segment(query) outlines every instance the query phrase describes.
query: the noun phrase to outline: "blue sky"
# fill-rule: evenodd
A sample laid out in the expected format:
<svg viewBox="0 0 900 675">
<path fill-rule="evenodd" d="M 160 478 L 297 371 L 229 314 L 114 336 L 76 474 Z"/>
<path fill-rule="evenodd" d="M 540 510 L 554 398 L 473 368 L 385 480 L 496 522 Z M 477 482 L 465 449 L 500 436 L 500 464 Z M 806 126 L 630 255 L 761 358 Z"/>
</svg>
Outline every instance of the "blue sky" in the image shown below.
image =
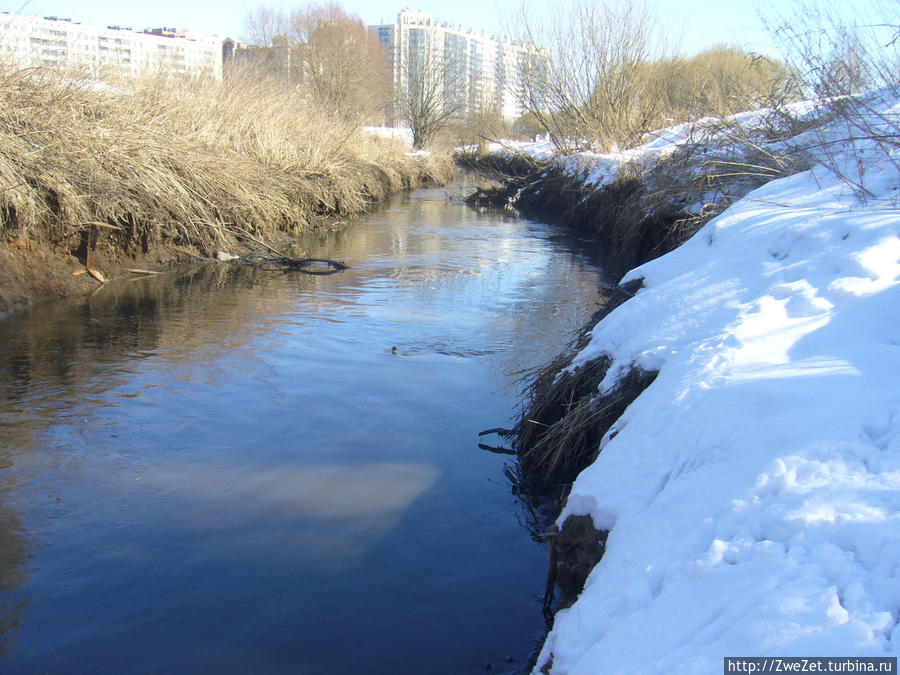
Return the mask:
<svg viewBox="0 0 900 675">
<path fill-rule="evenodd" d="M 306 3 L 290 0 L 157 0 L 153 2 L 135 2 L 127 0 L 31 0 L 27 2 L 20 0 L 16 3 L 0 2 L 0 9 L 36 16 L 54 15 L 96 25 L 121 25 L 138 29 L 148 27 L 172 26 L 200 32 L 241 37 L 245 15 L 254 8 L 263 5 L 289 9 Z M 666 27 L 680 36 L 681 52 L 690 54 L 712 44 L 724 42 L 735 43 L 754 50 L 767 50 L 767 40 L 754 8 L 756 3 L 751 0 L 649 0 Z M 492 34 L 500 34 L 522 4 L 522 0 L 372 0 L 344 0 L 340 3 L 346 10 L 359 14 L 366 23 L 393 22 L 398 11 L 407 6 L 432 13 L 437 19 Z M 558 1 L 525 0 L 529 10 L 538 15 L 560 5 Z"/>
</svg>

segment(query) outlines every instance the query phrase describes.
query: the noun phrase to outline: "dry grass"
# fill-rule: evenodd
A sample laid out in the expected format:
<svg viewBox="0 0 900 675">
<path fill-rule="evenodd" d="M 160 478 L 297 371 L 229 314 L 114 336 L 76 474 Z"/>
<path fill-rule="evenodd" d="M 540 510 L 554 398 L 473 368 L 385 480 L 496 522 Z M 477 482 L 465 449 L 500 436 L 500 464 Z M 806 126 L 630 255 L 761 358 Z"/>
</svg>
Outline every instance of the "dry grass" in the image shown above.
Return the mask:
<svg viewBox="0 0 900 675">
<path fill-rule="evenodd" d="M 71 246 L 89 226 L 99 224 L 119 248 L 147 250 L 160 240 L 207 254 L 233 243 L 245 230 L 268 241 L 301 232 L 324 218 L 356 215 L 390 193 L 427 181 L 446 180 L 453 171 L 449 159 L 411 155 L 399 144 L 372 136 L 344 119 L 316 110 L 291 87 L 247 73 L 234 74 L 221 82 L 160 76 L 137 81 L 91 80 L 70 72 L 0 66 L 0 205 L 6 237 L 40 239 Z"/>
<path fill-rule="evenodd" d="M 620 381 L 611 393 L 600 395 L 597 386 L 603 379 L 611 362 L 604 356 L 572 370 L 561 370 L 571 358 L 569 354 L 547 365 L 532 386 L 527 408 L 515 430 L 518 435 L 517 443 L 521 473 L 533 485 L 543 489 L 551 489 L 571 483 L 581 470 L 592 463 L 598 455 L 603 437 L 625 410 L 655 378 L 656 373 L 634 369 Z"/>
<path fill-rule="evenodd" d="M 609 285 L 605 305 L 594 314 L 573 342 L 564 352 L 547 364 L 526 375 L 530 380 L 523 403 L 519 421 L 514 429 L 519 460 L 515 475 L 518 489 L 533 497 L 559 496 L 583 468 L 592 463 L 598 454 L 602 438 L 627 407 L 655 379 L 656 373 L 633 368 L 610 393 L 601 395 L 597 389 L 611 364 L 607 357 L 601 357 L 571 369 L 572 360 L 589 342 L 591 328 L 617 307 L 632 297 L 642 285 L 641 279 L 622 285 Z"/>
</svg>

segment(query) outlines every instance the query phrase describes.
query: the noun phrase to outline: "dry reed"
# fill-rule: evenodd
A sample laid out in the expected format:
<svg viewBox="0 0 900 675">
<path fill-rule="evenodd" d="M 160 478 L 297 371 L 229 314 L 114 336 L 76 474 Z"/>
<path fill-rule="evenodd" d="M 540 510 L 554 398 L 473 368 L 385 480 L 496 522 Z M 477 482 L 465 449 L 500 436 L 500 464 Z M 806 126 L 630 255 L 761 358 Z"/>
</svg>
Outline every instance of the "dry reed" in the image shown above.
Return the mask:
<svg viewBox="0 0 900 675">
<path fill-rule="evenodd" d="M 656 377 L 656 373 L 633 369 L 619 382 L 613 391 L 601 395 L 597 388 L 610 364 L 607 358 L 602 357 L 572 370 L 560 371 L 561 361 L 550 363 L 533 384 L 528 405 L 515 429 L 518 435 L 517 446 L 521 473 L 536 491 L 553 491 L 572 482 L 581 470 L 592 463 L 598 455 L 603 437 L 625 410 Z"/>
<path fill-rule="evenodd" d="M 656 373 L 632 367 L 611 392 L 600 394 L 598 388 L 612 362 L 605 355 L 572 369 L 573 358 L 590 342 L 590 329 L 617 307 L 632 297 L 643 284 L 640 278 L 625 284 L 606 286 L 607 297 L 603 307 L 593 315 L 566 350 L 550 362 L 524 375 L 530 380 L 521 408 L 519 420 L 514 429 L 519 460 L 515 474 L 517 489 L 534 498 L 558 498 L 580 471 L 593 462 L 599 451 L 601 439 L 631 402 L 655 379 Z"/>
<path fill-rule="evenodd" d="M 451 161 L 430 155 L 411 155 L 404 146 L 368 133 L 340 117 L 315 108 L 296 89 L 254 73 L 232 73 L 222 81 L 189 79 L 160 74 L 137 81 L 109 78 L 99 81 L 74 73 L 38 68 L 22 68 L 0 63 L 0 206 L 5 237 L 57 243 L 72 250 L 90 224 L 104 224 L 100 236 L 117 249 L 146 252 L 162 241 L 206 256 L 237 241 L 244 230 L 268 241 L 297 234 L 325 218 L 357 215 L 390 193 L 425 182 L 447 180 L 453 170 Z"/>
</svg>

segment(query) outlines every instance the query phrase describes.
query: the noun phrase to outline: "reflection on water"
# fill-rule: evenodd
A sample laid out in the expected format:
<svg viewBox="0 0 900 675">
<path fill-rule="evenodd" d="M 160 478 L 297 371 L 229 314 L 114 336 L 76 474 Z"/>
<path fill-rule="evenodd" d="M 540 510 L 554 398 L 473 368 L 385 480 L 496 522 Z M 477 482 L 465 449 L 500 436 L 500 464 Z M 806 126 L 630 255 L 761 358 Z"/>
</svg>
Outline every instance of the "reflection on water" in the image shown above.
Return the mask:
<svg viewBox="0 0 900 675">
<path fill-rule="evenodd" d="M 321 565 L 347 564 L 360 556 L 379 537 L 396 525 L 404 511 L 419 497 L 434 485 L 440 474 L 438 465 L 403 462 L 360 462 L 352 464 L 328 464 L 297 466 L 279 466 L 277 470 L 242 467 L 238 472 L 233 466 L 205 464 L 201 476 L 188 467 L 178 467 L 170 463 L 158 470 L 142 472 L 140 476 L 144 489 L 169 492 L 171 501 L 177 498 L 177 509 L 195 528 L 204 532 L 240 537 L 251 531 L 263 520 L 277 519 L 291 522 L 294 535 L 316 543 L 302 551 L 306 563 Z M 233 502 L 241 503 L 240 510 L 229 509 Z M 224 512 L 230 513 L 226 520 L 221 517 Z"/>
<path fill-rule="evenodd" d="M 310 466 L 279 471 L 278 475 L 241 476 L 242 484 L 239 494 L 242 499 L 266 502 L 301 516 L 337 520 L 369 516 L 379 517 L 405 509 L 411 502 L 435 483 L 439 472 L 436 466 L 401 463 L 367 464 L 361 463 L 353 465 L 336 465 Z"/>
<path fill-rule="evenodd" d="M 4 500 L 0 492 L 0 660 L 10 650 L 14 631 L 20 622 L 25 602 L 13 600 L 7 594 L 21 585 L 26 577 L 25 563 L 26 545 L 20 529 L 21 525 L 18 517 L 3 505 Z"/>
<path fill-rule="evenodd" d="M 517 523 L 516 505 L 503 476 L 504 458 L 477 450 L 477 431 L 502 424 L 513 414 L 515 373 L 548 359 L 594 308 L 598 272 L 543 226 L 502 215 L 477 214 L 431 190 L 391 202 L 385 209 L 342 231 L 310 237 L 299 247 L 307 256 L 344 260 L 352 269 L 324 277 L 235 265 L 206 266 L 149 279 L 110 284 L 88 299 L 38 306 L 0 322 L 0 648 L 1 668 L 14 671 L 191 670 L 294 672 L 481 672 L 485 663 L 502 664 L 509 654 L 523 660 L 541 631 L 540 597 L 546 557 Z"/>
</svg>

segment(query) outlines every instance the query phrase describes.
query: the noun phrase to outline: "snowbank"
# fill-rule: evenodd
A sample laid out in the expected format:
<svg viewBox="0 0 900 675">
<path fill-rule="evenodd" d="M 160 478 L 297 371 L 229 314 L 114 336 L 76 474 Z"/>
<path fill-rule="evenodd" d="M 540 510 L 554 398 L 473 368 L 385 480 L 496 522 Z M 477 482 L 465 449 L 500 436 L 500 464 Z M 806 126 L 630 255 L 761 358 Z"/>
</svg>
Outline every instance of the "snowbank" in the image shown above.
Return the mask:
<svg viewBox="0 0 900 675">
<path fill-rule="evenodd" d="M 823 168 L 768 183 L 745 197 L 709 223 L 682 247 L 627 274 L 626 279 L 644 277 L 644 289 L 597 325 L 576 363 L 607 355 L 614 361 L 600 389 L 608 389 L 633 365 L 660 372 L 653 384 L 631 405 L 604 440 L 599 458 L 578 477 L 559 522 L 571 515 L 590 515 L 598 529 L 610 530 L 605 555 L 592 572 L 577 603 L 557 615 L 538 662 L 538 669 L 552 660 L 552 673 L 721 672 L 724 656 L 894 656 L 900 654 L 900 238 L 898 168 L 875 148 L 859 154 L 846 158 L 848 173 L 864 174 L 872 197 L 862 204 L 849 187 Z M 658 148 L 679 140 L 677 131 L 654 141 Z"/>
</svg>

